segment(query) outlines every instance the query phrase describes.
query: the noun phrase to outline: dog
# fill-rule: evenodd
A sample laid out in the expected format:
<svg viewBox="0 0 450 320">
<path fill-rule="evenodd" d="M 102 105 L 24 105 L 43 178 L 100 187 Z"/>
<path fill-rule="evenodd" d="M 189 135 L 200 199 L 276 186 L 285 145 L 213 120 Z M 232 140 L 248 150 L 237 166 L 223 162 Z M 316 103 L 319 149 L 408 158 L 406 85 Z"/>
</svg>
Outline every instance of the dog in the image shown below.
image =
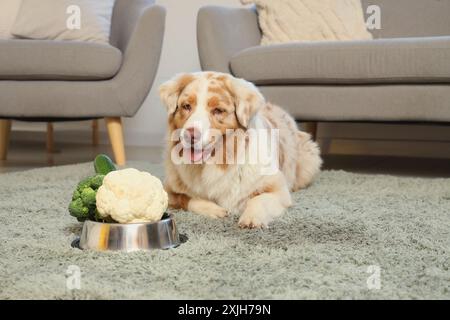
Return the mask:
<svg viewBox="0 0 450 320">
<path fill-rule="evenodd" d="M 311 184 L 320 171 L 322 163 L 319 147 L 311 138 L 309 134 L 299 130 L 294 119 L 280 107 L 267 102 L 255 85 L 243 79 L 236 78 L 229 74 L 214 72 L 200 72 L 188 74 L 179 74 L 159 87 L 160 97 L 168 112 L 168 146 L 165 156 L 165 165 L 166 177 L 164 186 L 169 196 L 169 207 L 176 209 L 181 209 L 215 218 L 223 218 L 231 214 L 241 214 L 238 223 L 241 228 L 265 228 L 276 218 L 282 215 L 286 208 L 292 205 L 291 192 L 307 187 Z M 269 150 L 269 138 L 261 144 L 250 143 L 250 133 L 255 131 L 270 133 L 265 136 L 276 136 L 277 152 Z M 262 170 L 272 166 L 257 161 L 252 163 L 247 159 L 260 151 L 265 148 L 269 155 L 275 154 L 275 170 Z M 244 158 L 240 163 L 238 158 Z"/>
</svg>

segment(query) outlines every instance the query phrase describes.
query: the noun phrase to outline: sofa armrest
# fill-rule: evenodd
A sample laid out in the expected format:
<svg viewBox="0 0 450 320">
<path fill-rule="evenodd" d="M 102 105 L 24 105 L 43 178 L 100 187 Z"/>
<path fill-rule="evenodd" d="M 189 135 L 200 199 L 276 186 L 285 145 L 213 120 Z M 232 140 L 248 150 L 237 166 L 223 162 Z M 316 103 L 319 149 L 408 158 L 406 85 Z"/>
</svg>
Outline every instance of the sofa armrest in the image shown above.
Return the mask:
<svg viewBox="0 0 450 320">
<path fill-rule="evenodd" d="M 215 71 L 231 73 L 230 66 L 230 59 L 237 53 L 244 49 L 259 45 L 261 40 L 261 32 L 259 28 L 257 14 L 255 8 L 230 8 L 214 6 L 205 6 L 199 10 L 197 22 L 197 38 L 200 62 L 203 70 Z"/>
<path fill-rule="evenodd" d="M 118 73 L 111 81 L 113 87 L 124 110 L 124 114 L 128 116 L 133 116 L 138 110 L 147 96 L 152 86 L 159 64 L 164 34 L 165 22 L 165 10 L 162 6 L 154 5 L 155 0 L 117 0 L 114 8 L 111 29 L 110 43 L 121 50 L 123 54 L 123 58 L 122 65 Z"/>
</svg>

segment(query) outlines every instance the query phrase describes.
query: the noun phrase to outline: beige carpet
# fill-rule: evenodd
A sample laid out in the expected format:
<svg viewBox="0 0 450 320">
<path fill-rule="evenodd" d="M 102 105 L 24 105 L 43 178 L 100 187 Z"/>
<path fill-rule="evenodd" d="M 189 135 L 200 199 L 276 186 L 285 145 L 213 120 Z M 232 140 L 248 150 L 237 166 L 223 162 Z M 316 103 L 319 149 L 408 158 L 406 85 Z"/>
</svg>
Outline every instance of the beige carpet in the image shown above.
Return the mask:
<svg viewBox="0 0 450 320">
<path fill-rule="evenodd" d="M 0 175 L 0 298 L 51 299 L 181 298 L 196 299 L 239 298 L 284 299 L 334 299 L 450 298 L 450 180 L 353 174 L 340 171 L 325 171 L 312 187 L 294 195 L 295 205 L 268 230 L 239 230 L 236 216 L 223 220 L 212 220 L 186 212 L 175 212 L 180 231 L 188 236 L 189 240 L 178 248 L 164 251 L 130 253 L 94 253 L 72 248 L 70 243 L 79 235 L 81 226 L 66 210 L 73 189 L 79 179 L 92 173 L 91 163 Z M 81 290 L 71 290 L 66 288 L 67 270 L 70 265 L 79 266 L 81 273 Z M 162 177 L 161 167 L 132 162 L 135 167 L 147 170 Z M 376 289 L 378 283 L 377 270 L 380 271 L 380 289 Z"/>
</svg>

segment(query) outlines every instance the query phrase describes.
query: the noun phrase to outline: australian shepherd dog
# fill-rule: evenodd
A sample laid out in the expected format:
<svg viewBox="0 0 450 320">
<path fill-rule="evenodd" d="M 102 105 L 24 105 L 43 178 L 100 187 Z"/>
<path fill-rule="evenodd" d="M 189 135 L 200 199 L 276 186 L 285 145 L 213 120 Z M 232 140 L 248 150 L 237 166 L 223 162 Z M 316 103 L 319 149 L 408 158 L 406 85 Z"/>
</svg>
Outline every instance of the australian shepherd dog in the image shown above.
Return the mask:
<svg viewBox="0 0 450 320">
<path fill-rule="evenodd" d="M 258 89 L 250 82 L 236 78 L 228 74 L 213 72 L 200 72 L 189 74 L 180 74 L 160 87 L 160 96 L 168 112 L 168 145 L 165 162 L 166 175 L 165 188 L 169 195 L 169 206 L 216 218 L 223 218 L 231 214 L 240 214 L 239 226 L 243 228 L 265 228 L 276 218 L 282 215 L 286 208 L 292 205 L 291 192 L 304 188 L 311 184 L 320 171 L 322 162 L 318 145 L 312 140 L 309 134 L 299 130 L 294 119 L 283 109 L 266 101 Z"/>
</svg>

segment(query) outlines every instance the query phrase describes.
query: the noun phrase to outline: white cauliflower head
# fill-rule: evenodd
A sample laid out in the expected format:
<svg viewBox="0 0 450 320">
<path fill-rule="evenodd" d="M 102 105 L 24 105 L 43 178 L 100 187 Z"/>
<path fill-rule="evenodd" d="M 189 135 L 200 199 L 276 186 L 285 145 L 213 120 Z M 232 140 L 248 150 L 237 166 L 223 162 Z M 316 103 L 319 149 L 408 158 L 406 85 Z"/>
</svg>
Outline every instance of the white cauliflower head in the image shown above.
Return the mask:
<svg viewBox="0 0 450 320">
<path fill-rule="evenodd" d="M 97 209 L 100 215 L 105 218 L 109 216 L 116 221 L 120 223 L 154 222 L 159 221 L 166 210 L 168 205 L 168 196 L 164 189 L 160 180 L 147 172 L 142 172 L 131 168 L 111 172 L 106 175 L 101 186 L 98 190 L 96 197 L 96 201 Z"/>
</svg>

